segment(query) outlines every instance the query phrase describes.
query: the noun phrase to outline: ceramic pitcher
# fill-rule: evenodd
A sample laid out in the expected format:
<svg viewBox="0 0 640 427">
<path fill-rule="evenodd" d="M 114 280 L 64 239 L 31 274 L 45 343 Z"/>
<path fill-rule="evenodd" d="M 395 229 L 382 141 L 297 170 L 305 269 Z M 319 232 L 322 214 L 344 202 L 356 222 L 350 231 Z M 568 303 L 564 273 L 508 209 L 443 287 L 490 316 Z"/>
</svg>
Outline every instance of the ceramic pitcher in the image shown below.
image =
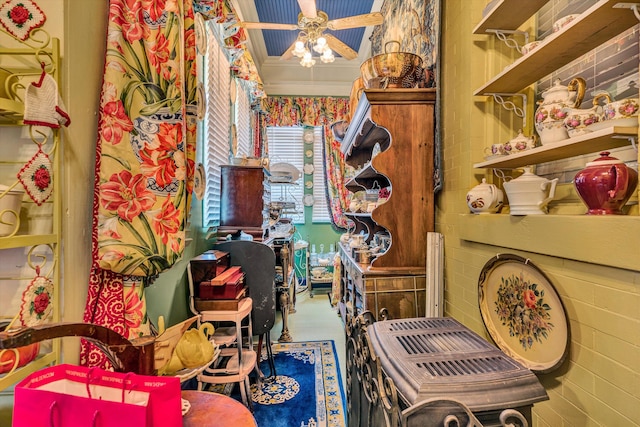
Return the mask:
<svg viewBox="0 0 640 427">
<path fill-rule="evenodd" d="M 587 214 L 593 215 L 616 214 L 622 214 L 622 208 L 634 192 L 638 181 L 638 173 L 627 166 L 619 159 L 609 156 L 609 152 L 601 152 L 599 158 L 586 164 L 586 168 L 577 173 L 574 182 L 577 192 L 588 208 Z"/>
<path fill-rule="evenodd" d="M 525 167 L 524 172 L 520 177 L 504 183 L 504 187 L 509 201 L 511 215 L 522 215 L 543 214 L 547 214 L 547 206 L 554 197 L 558 178 L 551 180 L 538 176 L 531 172 L 531 167 Z"/>
<path fill-rule="evenodd" d="M 565 139 L 569 137 L 567 130 L 564 125 L 564 121 L 568 115 L 567 108 L 578 108 L 582 102 L 586 88 L 586 83 L 584 79 L 580 77 L 576 77 L 570 81 L 569 85 L 563 86 L 558 78 L 552 86 L 542 93 L 543 100 L 538 101 L 538 107 L 535 113 L 535 127 L 540 139 L 541 144 L 551 143 Z"/>
</svg>

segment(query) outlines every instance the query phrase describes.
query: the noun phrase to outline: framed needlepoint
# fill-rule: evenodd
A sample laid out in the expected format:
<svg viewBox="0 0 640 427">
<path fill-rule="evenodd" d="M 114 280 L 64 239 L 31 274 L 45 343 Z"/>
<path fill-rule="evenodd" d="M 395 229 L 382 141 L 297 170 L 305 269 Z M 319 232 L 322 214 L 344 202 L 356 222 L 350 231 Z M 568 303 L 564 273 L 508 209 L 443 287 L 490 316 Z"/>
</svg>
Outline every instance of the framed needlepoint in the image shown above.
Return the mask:
<svg viewBox="0 0 640 427">
<path fill-rule="evenodd" d="M 479 305 L 483 320 L 492 339 L 501 350 L 534 372 L 543 373 L 556 369 L 564 360 L 568 352 L 569 332 L 567 317 L 561 300 L 555 289 L 545 274 L 529 260 L 513 254 L 499 254 L 488 261 L 482 269 L 479 279 Z"/>
</svg>

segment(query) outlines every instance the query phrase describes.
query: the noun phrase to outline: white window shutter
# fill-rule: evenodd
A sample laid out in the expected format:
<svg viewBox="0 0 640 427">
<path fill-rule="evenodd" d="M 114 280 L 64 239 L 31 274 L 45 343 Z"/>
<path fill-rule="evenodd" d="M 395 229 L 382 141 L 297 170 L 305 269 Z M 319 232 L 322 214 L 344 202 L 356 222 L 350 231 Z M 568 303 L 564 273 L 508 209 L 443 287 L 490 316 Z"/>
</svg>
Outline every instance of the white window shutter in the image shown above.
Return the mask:
<svg viewBox="0 0 640 427">
<path fill-rule="evenodd" d="M 207 24 L 207 54 L 205 58 L 205 70 L 206 112 L 204 122 L 204 150 L 205 156 L 204 163 L 206 175 L 206 190 L 203 208 L 203 227 L 207 228 L 219 225 L 220 217 L 220 179 L 221 173 L 220 165 L 228 163 L 229 155 L 230 101 L 229 89 L 230 85 L 230 65 L 218 39 L 214 33 L 220 31 L 220 26 Z"/>
</svg>

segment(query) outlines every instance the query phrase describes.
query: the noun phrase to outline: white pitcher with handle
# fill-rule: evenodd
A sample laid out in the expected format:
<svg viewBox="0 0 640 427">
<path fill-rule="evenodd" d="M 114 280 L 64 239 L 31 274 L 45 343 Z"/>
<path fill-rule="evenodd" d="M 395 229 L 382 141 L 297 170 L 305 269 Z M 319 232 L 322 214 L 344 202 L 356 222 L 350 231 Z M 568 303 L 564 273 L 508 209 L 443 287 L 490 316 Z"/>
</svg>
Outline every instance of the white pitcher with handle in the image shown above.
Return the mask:
<svg viewBox="0 0 640 427">
<path fill-rule="evenodd" d="M 511 215 L 523 215 L 546 214 L 548 205 L 554 198 L 558 178 L 550 180 L 538 176 L 531 172 L 531 167 L 524 167 L 524 173 L 518 178 L 504 182 L 504 187 L 508 197 Z"/>
</svg>

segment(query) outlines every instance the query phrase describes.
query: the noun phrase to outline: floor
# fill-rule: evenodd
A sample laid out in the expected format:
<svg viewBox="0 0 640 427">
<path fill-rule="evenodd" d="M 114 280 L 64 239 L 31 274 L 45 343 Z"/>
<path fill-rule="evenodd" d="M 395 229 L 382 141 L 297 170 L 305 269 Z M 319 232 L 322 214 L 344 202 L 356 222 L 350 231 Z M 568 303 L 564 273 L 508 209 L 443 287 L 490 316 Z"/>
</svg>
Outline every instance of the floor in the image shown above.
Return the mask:
<svg viewBox="0 0 640 427">
<path fill-rule="evenodd" d="M 337 351 L 343 388 L 345 387 L 346 381 L 345 338 L 344 325 L 335 308 L 331 306 L 328 295 L 329 289 L 319 288 L 314 290 L 314 296 L 310 297 L 309 291 L 299 292 L 296 296 L 295 313 L 290 314 L 288 318 L 288 328 L 293 340 L 297 342 L 302 341 L 333 340 Z M 276 316 L 276 322 L 271 332 L 271 340 L 276 343 L 282 331 L 282 322 L 280 310 Z"/>
</svg>

